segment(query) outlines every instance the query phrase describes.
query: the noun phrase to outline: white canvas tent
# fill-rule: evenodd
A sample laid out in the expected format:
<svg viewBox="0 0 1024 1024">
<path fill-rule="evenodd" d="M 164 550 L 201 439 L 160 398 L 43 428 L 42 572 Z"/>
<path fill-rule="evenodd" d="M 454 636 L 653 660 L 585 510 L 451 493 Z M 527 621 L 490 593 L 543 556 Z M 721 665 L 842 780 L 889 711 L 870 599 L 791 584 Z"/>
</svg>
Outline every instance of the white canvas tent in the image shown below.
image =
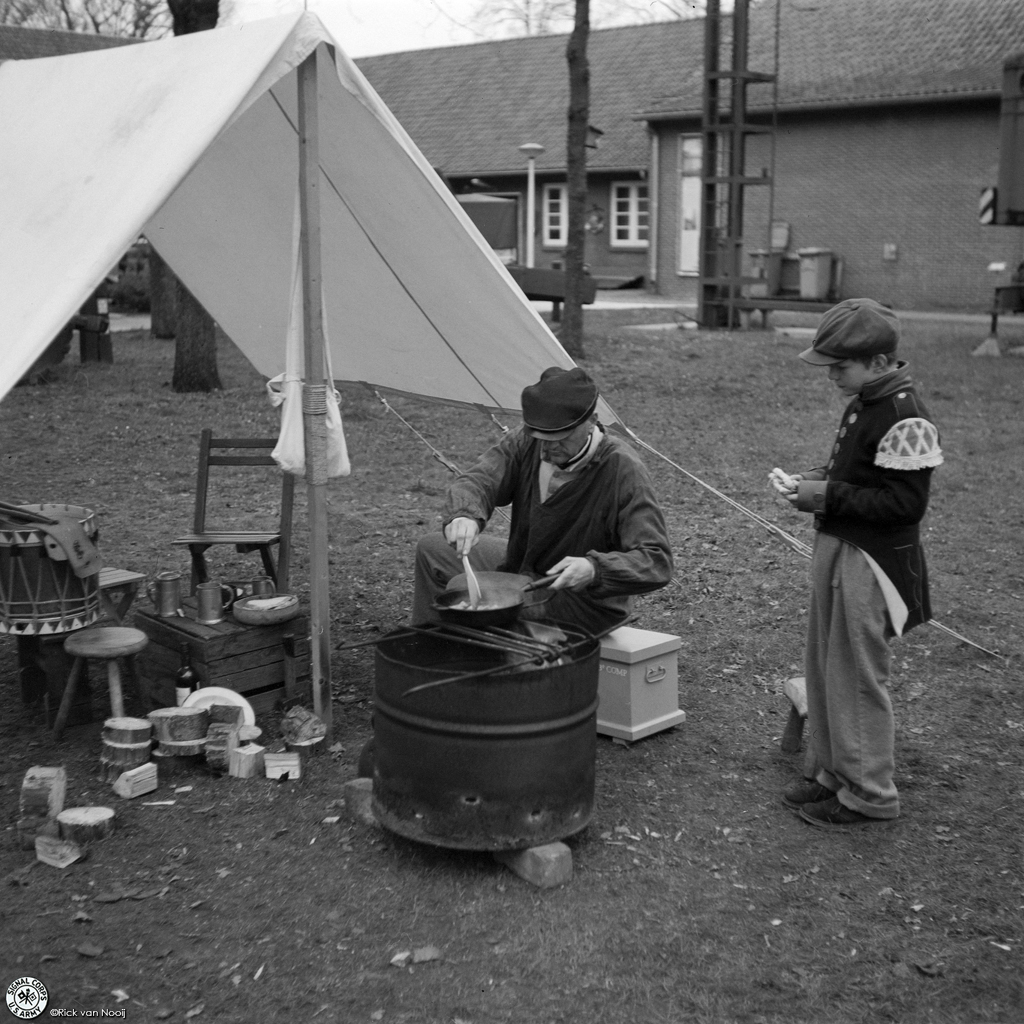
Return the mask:
<svg viewBox="0 0 1024 1024">
<path fill-rule="evenodd" d="M 320 201 L 325 316 L 334 377 L 446 401 L 516 412 L 522 387 L 549 366 L 573 364 L 414 144 L 315 15 L 300 13 L 182 37 L 55 58 L 0 64 L 0 304 L 5 320 L 0 398 L 13 386 L 140 233 L 144 234 L 262 374 L 282 373 L 295 257 L 298 172 L 296 67 L 319 45 Z"/>
<path fill-rule="evenodd" d="M 258 369 L 268 377 L 286 371 L 286 338 L 297 337 L 292 285 L 301 275 L 308 318 L 305 349 L 318 355 L 320 311 L 309 305 L 312 291 L 321 291 L 324 333 L 334 379 L 366 382 L 381 389 L 508 412 L 518 412 L 521 390 L 550 365 L 572 366 L 569 358 L 423 156 L 315 15 L 300 13 L 187 36 L 62 57 L 0 63 L 0 306 L 5 318 L 0 398 L 7 394 L 134 240 L 142 233 Z M 316 706 L 330 717 L 325 476 L 310 470 L 309 426 L 317 417 L 307 415 L 314 694 Z M 316 75 L 316 167 L 300 181 L 299 68 Z M 316 233 L 321 289 L 309 281 L 313 258 L 298 259 Z M 306 383 L 322 386 L 322 370 L 313 363 Z M 303 353 L 291 350 L 291 369 L 302 366 Z M 616 417 L 602 401 L 600 411 L 608 423 Z"/>
</svg>

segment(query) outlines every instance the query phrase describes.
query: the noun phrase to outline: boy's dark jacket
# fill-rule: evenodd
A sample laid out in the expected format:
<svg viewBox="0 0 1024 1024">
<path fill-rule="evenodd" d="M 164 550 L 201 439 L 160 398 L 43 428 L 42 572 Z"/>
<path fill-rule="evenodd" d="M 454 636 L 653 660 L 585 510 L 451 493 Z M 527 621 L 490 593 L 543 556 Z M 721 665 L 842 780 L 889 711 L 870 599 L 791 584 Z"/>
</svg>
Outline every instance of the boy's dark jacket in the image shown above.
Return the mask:
<svg viewBox="0 0 1024 1024">
<path fill-rule="evenodd" d="M 931 471 L 943 461 L 937 429 L 917 394 L 905 362 L 900 362 L 892 372 L 865 386 L 845 410 L 828 464 L 804 474 L 798 488 L 797 508 L 815 513 L 815 528 L 857 546 L 876 561 L 894 585 L 907 606 L 909 614 L 902 633 L 931 618 L 927 573 L 918 527 L 927 509 Z"/>
</svg>

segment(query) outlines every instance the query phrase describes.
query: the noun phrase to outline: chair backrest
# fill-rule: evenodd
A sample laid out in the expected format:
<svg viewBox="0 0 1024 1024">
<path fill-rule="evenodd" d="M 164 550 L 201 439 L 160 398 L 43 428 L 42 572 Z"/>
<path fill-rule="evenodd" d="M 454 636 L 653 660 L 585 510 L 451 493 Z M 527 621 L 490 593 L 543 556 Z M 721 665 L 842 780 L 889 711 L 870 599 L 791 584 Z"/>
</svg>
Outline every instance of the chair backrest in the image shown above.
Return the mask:
<svg viewBox="0 0 1024 1024">
<path fill-rule="evenodd" d="M 222 466 L 242 467 L 246 466 L 279 468 L 270 454 L 277 444 L 276 438 L 214 438 L 211 428 L 202 429 L 200 437 L 193 529 L 197 535 L 207 532 L 206 512 L 209 489 L 209 475 L 211 467 Z M 282 483 L 280 515 L 281 553 L 287 551 L 290 541 L 294 492 L 294 475 L 281 472 Z"/>
</svg>

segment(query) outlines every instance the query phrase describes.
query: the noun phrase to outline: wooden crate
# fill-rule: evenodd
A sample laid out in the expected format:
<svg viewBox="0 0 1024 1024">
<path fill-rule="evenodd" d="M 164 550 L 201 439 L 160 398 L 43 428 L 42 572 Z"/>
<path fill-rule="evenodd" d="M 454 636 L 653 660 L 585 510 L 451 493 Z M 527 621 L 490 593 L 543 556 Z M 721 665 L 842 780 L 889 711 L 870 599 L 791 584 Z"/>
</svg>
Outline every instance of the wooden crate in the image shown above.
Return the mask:
<svg viewBox="0 0 1024 1024">
<path fill-rule="evenodd" d="M 602 639 L 599 678 L 599 706 L 597 716 L 597 731 L 602 734 L 633 741 L 682 723 L 686 716 L 678 707 L 678 651 L 682 642 L 678 636 L 643 630 L 626 626 L 615 630 Z"/>
<path fill-rule="evenodd" d="M 286 695 L 285 685 L 289 669 L 286 638 L 293 637 L 294 657 L 291 664 L 298 685 L 295 694 L 305 700 L 310 698 L 310 649 L 308 620 L 304 615 L 276 625 L 254 626 L 237 623 L 228 612 L 223 622 L 212 625 L 197 623 L 194 598 L 183 600 L 184 617 L 161 617 L 150 611 L 136 611 L 134 624 L 149 637 L 149 644 L 137 657 L 139 673 L 149 690 L 154 706 L 174 705 L 174 677 L 181 664 L 181 645 L 187 643 L 192 666 L 204 685 L 226 687 L 245 696 L 257 714 L 269 713 Z"/>
</svg>

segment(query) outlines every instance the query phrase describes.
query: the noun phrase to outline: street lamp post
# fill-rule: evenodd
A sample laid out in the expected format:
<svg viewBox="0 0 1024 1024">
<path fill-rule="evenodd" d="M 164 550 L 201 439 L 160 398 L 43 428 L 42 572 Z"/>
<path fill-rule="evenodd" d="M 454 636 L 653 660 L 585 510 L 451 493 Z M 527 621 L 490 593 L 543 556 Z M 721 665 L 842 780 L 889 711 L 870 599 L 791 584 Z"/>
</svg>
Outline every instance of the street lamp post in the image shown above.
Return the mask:
<svg viewBox="0 0 1024 1024">
<path fill-rule="evenodd" d="M 536 196 L 535 173 L 535 161 L 537 157 L 545 152 L 545 147 L 536 143 L 526 143 L 517 148 L 527 156 L 527 203 L 526 226 L 526 266 L 530 268 L 534 267 L 535 205 Z"/>
</svg>

